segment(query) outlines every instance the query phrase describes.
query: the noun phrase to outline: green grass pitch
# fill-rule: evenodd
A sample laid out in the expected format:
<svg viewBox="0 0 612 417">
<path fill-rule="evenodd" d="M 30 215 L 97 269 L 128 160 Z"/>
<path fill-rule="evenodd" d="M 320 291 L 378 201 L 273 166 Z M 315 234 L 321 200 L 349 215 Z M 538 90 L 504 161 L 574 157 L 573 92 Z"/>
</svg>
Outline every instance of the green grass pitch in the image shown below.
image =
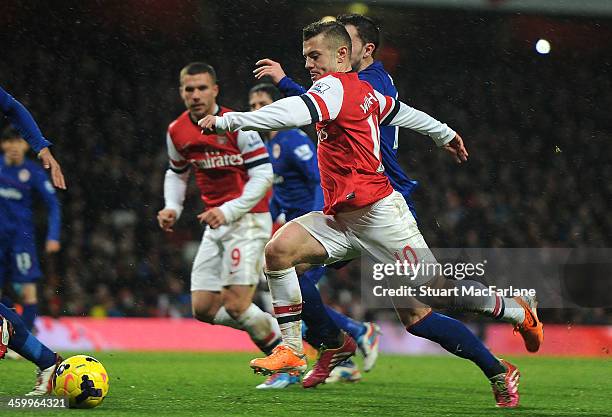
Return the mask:
<svg viewBox="0 0 612 417">
<path fill-rule="evenodd" d="M 535 356 L 510 358 L 521 370 L 521 407 L 515 410 L 496 410 L 488 383 L 478 369 L 469 362 L 451 357 L 428 357 L 382 356 L 374 370 L 364 376 L 363 381 L 352 384 L 331 384 L 308 390 L 295 386 L 282 390 L 257 390 L 253 387 L 262 381 L 262 377 L 251 373 L 248 364 L 251 354 L 218 353 L 131 353 L 117 352 L 93 354 L 105 365 L 111 379 L 109 395 L 101 406 L 92 410 L 56 410 L 53 415 L 146 416 L 150 417 L 177 416 L 369 416 L 507 416 L 611 416 L 612 408 L 609 382 L 612 378 L 612 364 L 609 359 L 541 358 Z M 0 398 L 21 395 L 30 389 L 34 380 L 34 366 L 27 361 L 2 360 L 0 364 Z M 46 411 L 14 411 L 0 410 L 1 415 L 37 416 L 52 415 Z"/>
</svg>

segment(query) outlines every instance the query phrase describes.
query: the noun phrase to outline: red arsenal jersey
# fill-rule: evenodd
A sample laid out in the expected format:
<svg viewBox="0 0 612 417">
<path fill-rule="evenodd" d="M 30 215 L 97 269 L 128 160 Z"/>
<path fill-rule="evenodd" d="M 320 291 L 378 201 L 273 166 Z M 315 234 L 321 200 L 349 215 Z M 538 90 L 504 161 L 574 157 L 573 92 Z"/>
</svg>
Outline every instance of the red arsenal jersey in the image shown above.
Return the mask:
<svg viewBox="0 0 612 417">
<path fill-rule="evenodd" d="M 373 89 L 367 82 L 359 80 L 356 71 L 348 73 L 333 73 L 318 80 L 302 97 L 309 109 L 312 120 L 317 122 L 318 147 L 317 152 L 325 203 L 324 212 L 330 214 L 362 208 L 391 194 L 394 190 L 385 174 L 380 155 L 380 140 L 379 123 L 385 116 Z"/>
<path fill-rule="evenodd" d="M 222 135 L 212 134 L 202 134 L 201 129 L 192 119 L 186 111 L 168 126 L 167 140 L 168 154 L 170 161 L 170 168 L 176 172 L 183 172 L 193 165 L 195 173 L 196 182 L 200 190 L 202 199 L 208 209 L 216 207 L 241 196 L 245 185 L 249 178 L 247 170 L 262 163 L 269 163 L 266 147 L 257 133 L 241 131 L 235 132 L 229 132 Z M 268 196 L 264 196 L 249 212 L 259 213 L 268 211 Z M 221 115 L 232 110 L 221 107 L 217 115 Z"/>
</svg>

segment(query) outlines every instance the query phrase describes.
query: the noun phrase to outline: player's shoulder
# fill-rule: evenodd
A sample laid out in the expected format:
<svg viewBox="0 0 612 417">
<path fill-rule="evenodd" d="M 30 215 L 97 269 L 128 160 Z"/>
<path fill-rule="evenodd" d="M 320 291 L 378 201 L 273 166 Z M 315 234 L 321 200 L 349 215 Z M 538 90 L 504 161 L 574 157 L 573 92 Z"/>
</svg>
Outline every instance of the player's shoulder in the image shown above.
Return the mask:
<svg viewBox="0 0 612 417">
<path fill-rule="evenodd" d="M 374 89 L 382 94 L 386 95 L 395 96 L 396 90 L 390 75 L 385 69 L 383 65 L 380 61 L 375 61 L 371 65 L 359 72 L 359 78 L 364 81 L 368 82 L 372 87 Z"/>
<path fill-rule="evenodd" d="M 307 91 L 316 93 L 320 95 L 324 95 L 328 92 L 337 91 L 343 89 L 343 78 L 346 73 L 336 72 L 334 73 L 330 73 L 323 76 L 313 83 L 312 87 Z"/>
<path fill-rule="evenodd" d="M 168 131 L 171 135 L 175 133 L 176 131 L 180 129 L 188 123 L 191 124 L 192 122 L 189 116 L 189 112 L 187 110 L 182 113 L 174 120 L 170 123 L 168 127 Z"/>
<path fill-rule="evenodd" d="M 236 111 L 232 109 L 224 106 L 219 105 L 217 113 L 214 115 L 219 116 L 221 116 L 225 114 L 226 113 Z"/>
</svg>

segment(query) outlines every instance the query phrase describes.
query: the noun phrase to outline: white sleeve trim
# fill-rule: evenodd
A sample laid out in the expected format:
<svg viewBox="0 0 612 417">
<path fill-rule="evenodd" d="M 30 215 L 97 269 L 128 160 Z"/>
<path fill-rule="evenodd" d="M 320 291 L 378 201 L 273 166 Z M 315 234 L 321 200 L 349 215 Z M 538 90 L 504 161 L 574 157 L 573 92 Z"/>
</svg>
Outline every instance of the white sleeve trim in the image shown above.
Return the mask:
<svg viewBox="0 0 612 417">
<path fill-rule="evenodd" d="M 182 212 L 189 176 L 189 171 L 178 174 L 171 169 L 167 169 L 164 180 L 164 191 L 165 209 L 172 209 L 177 212 L 177 221 Z"/>
</svg>

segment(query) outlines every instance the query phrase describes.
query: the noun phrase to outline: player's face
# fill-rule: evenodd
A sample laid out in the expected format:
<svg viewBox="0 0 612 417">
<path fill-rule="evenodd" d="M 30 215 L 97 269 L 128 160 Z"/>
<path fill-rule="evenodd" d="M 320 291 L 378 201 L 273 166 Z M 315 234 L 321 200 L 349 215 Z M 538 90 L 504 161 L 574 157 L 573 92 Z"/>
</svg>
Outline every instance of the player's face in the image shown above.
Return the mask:
<svg viewBox="0 0 612 417">
<path fill-rule="evenodd" d="M 267 105 L 272 103 L 273 101 L 269 94 L 263 91 L 257 91 L 250 95 L 249 100 L 250 111 L 255 111 Z"/>
<path fill-rule="evenodd" d="M 214 81 L 210 74 L 206 73 L 191 75 L 186 74 L 181 79 L 180 93 L 186 107 L 192 116 L 193 119 L 197 120 L 202 118 L 207 115 L 213 114 L 216 104 L 216 100 L 219 90 L 218 86 Z"/>
<path fill-rule="evenodd" d="M 358 34 L 357 29 L 354 25 L 346 25 L 345 27 L 350 36 L 352 44 L 351 63 L 353 70 L 359 71 L 361 66 L 361 62 L 366 52 L 366 46 L 363 41 Z"/>
<path fill-rule="evenodd" d="M 2 150 L 8 163 L 13 164 L 20 164 L 24 159 L 27 151 L 29 147 L 26 141 L 21 138 L 12 138 L 7 140 L 2 141 Z"/>
<path fill-rule="evenodd" d="M 305 68 L 309 71 L 311 79 L 314 82 L 326 74 L 339 71 L 341 65 L 346 59 L 346 51 L 341 51 L 347 49 L 345 46 L 337 49 L 329 45 L 322 33 L 303 42 L 303 55 L 305 59 Z"/>
</svg>

